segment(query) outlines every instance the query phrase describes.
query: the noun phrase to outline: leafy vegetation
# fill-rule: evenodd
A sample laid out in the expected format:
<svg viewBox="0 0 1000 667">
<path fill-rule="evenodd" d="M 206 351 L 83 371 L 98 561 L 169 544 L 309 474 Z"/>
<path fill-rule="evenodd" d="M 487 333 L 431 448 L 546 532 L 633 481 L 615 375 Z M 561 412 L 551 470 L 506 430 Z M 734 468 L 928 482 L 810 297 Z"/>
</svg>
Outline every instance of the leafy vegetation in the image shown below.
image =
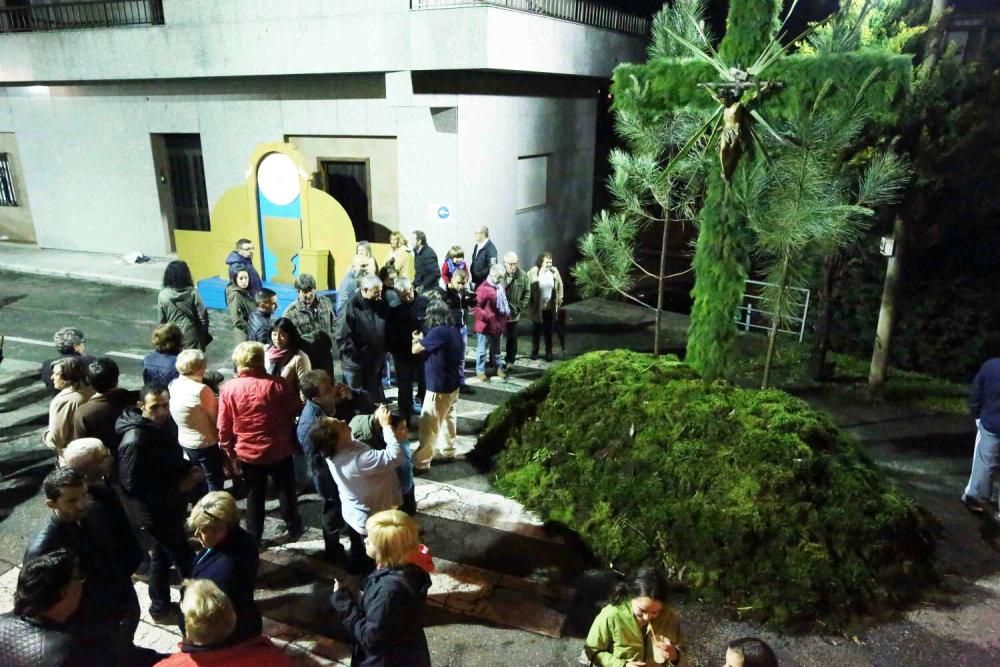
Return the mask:
<svg viewBox="0 0 1000 667">
<path fill-rule="evenodd" d="M 915 597 L 935 576 L 932 538 L 925 515 L 883 477 L 854 441 L 838 431 L 827 418 L 782 391 L 744 390 L 725 382 L 704 382 L 690 367 L 671 356 L 657 357 L 624 351 L 590 353 L 551 370 L 544 378 L 490 416 L 477 448 L 497 453 L 497 487 L 549 520 L 560 521 L 577 530 L 601 558 L 623 568 L 655 560 L 701 598 L 781 626 L 816 623 L 837 624 L 891 608 Z"/>
</svg>

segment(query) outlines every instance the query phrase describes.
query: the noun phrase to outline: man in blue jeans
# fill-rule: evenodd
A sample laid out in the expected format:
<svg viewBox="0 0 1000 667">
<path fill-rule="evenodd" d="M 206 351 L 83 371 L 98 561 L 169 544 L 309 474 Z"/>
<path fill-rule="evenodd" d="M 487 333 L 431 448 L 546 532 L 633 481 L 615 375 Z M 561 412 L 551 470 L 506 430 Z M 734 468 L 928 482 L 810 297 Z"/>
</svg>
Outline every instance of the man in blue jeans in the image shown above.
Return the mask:
<svg viewBox="0 0 1000 667">
<path fill-rule="evenodd" d="M 1000 358 L 993 358 L 984 363 L 973 380 L 970 403 L 970 411 L 976 421 L 977 433 L 970 478 L 962 497 L 962 501 L 971 512 L 984 513 L 991 499 L 993 477 L 1000 467 Z"/>
</svg>

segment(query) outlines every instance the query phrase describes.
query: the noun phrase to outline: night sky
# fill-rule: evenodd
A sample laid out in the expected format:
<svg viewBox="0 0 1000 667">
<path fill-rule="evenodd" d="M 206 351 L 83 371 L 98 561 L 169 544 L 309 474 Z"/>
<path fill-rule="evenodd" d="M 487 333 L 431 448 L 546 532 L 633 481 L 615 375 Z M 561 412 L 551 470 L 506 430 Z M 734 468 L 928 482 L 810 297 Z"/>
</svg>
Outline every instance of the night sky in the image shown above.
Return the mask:
<svg viewBox="0 0 1000 667">
<path fill-rule="evenodd" d="M 839 3 L 835 0 L 800 0 L 794 15 L 789 23 L 788 32 L 796 35 L 802 31 L 808 21 L 814 21 L 825 17 L 835 11 Z M 651 16 L 656 13 L 663 4 L 663 0 L 601 0 L 602 4 L 617 7 L 634 14 Z M 721 35 L 724 28 L 726 9 L 728 5 L 728 0 L 709 0 L 709 15 L 714 34 Z M 790 2 L 785 0 L 786 10 Z"/>
</svg>

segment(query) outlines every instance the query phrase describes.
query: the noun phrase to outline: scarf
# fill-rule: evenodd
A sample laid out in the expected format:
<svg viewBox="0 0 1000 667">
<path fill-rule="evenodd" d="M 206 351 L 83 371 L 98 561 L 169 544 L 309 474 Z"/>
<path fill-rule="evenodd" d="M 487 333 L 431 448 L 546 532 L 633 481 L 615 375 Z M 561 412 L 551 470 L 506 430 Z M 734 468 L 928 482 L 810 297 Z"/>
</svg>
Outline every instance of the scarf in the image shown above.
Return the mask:
<svg viewBox="0 0 1000 667">
<path fill-rule="evenodd" d="M 510 307 L 503 284 L 500 282 L 493 282 L 491 278 L 486 281 L 495 287 L 497 296 L 497 309 L 499 313 L 506 316 L 510 316 Z"/>
<path fill-rule="evenodd" d="M 458 260 L 457 262 L 450 258 L 446 258 L 446 261 L 448 269 L 448 275 L 450 276 L 458 269 L 465 269 L 466 267 L 464 260 Z"/>
<path fill-rule="evenodd" d="M 281 349 L 274 345 L 267 348 L 267 358 L 274 366 L 274 370 L 273 375 L 280 375 L 282 370 L 290 360 L 294 353 L 289 348 Z"/>
</svg>

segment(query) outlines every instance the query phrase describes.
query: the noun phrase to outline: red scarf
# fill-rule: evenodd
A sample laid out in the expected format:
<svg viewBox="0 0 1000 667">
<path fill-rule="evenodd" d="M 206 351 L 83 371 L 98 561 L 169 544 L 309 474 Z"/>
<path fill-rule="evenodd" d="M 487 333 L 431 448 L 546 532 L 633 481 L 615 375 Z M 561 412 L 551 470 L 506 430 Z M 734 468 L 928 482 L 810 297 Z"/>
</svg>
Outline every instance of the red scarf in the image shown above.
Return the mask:
<svg viewBox="0 0 1000 667">
<path fill-rule="evenodd" d="M 294 353 L 288 348 L 281 349 L 274 345 L 272 345 L 267 350 L 267 358 L 274 366 L 274 374 L 277 376 L 290 360 Z"/>
</svg>

